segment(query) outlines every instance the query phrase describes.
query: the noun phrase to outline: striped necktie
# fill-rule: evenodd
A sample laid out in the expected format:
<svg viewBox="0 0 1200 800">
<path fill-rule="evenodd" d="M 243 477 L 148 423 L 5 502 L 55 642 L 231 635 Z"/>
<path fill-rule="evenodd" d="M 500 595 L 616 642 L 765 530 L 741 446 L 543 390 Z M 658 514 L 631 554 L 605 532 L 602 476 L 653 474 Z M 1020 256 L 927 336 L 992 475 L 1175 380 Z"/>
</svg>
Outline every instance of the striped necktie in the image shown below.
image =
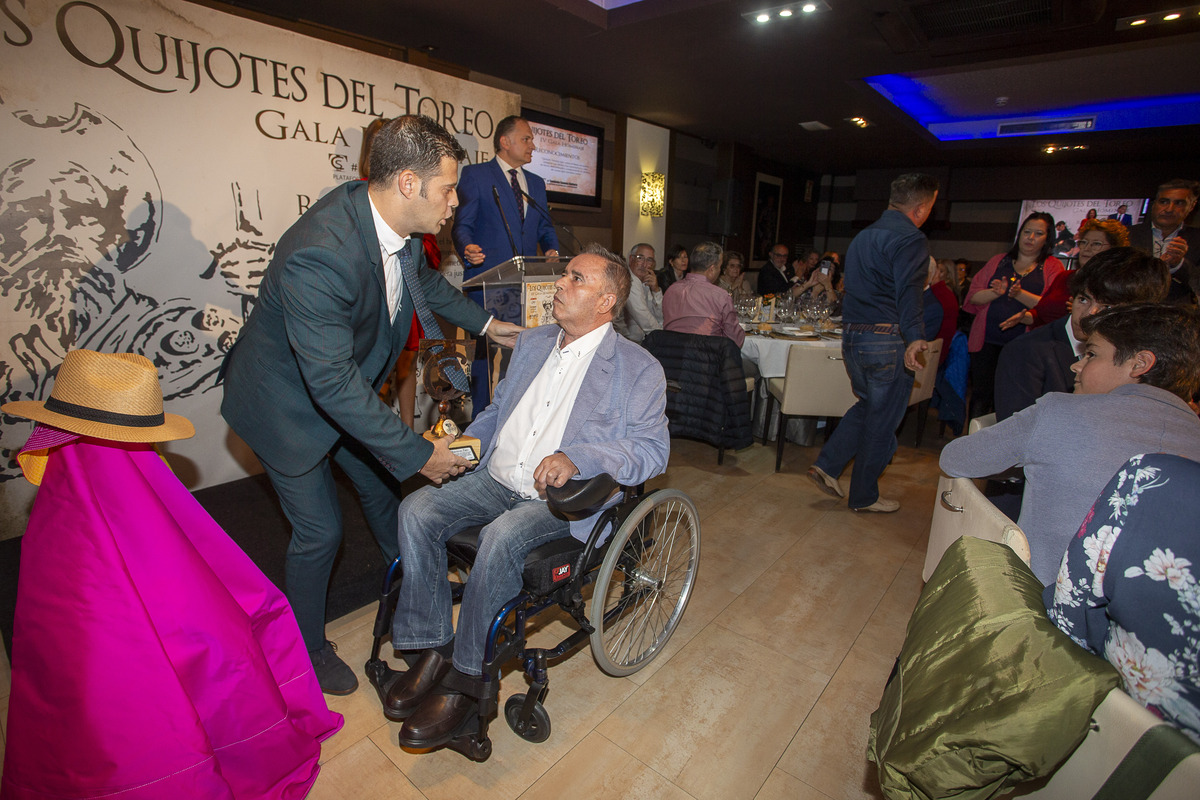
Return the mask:
<svg viewBox="0 0 1200 800">
<path fill-rule="evenodd" d="M 419 281 L 418 271 L 410 249 L 407 245 L 398 251 L 396 255 L 405 286 L 410 294 L 418 318 L 425 332 L 427 338 L 444 339 L 443 335 L 435 317 L 428 305 Z M 470 391 L 469 383 L 456 359 L 449 359 L 444 371 L 455 389 L 465 393 Z"/>
</svg>

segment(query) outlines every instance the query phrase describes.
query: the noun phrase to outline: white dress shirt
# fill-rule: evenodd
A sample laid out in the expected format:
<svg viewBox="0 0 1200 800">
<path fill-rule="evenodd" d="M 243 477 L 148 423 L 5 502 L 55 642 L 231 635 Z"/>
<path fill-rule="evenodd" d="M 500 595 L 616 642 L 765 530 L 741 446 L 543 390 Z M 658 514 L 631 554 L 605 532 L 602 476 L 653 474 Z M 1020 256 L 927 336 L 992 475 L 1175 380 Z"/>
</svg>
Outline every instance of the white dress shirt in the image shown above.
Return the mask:
<svg viewBox="0 0 1200 800">
<path fill-rule="evenodd" d="M 505 175 L 506 180 L 511 182 L 511 177 L 510 170 L 515 169 L 518 183 L 523 192 L 529 193 L 529 188 L 524 169 L 515 165 L 510 165 L 499 156 L 497 155 L 495 159 Z M 519 201 L 526 215 L 529 213 L 528 202 L 523 196 Z"/>
<path fill-rule="evenodd" d="M 632 341 L 640 343 L 648 332 L 662 329 L 663 325 L 662 299 L 663 295 L 661 290 L 653 291 L 631 272 L 631 287 L 629 296 L 620 316 L 620 323 L 617 331 Z"/>
<path fill-rule="evenodd" d="M 543 459 L 558 451 L 568 421 L 580 388 L 597 348 L 612 325 L 607 323 L 563 347 L 561 334 L 555 347 L 497 435 L 497 441 L 488 464 L 488 471 L 495 480 L 526 499 L 534 499 L 539 496 L 534 487 L 534 472 Z"/>
<path fill-rule="evenodd" d="M 403 279 L 396 254 L 401 249 L 407 246 L 411 237 L 398 234 L 384 221 L 372 200 L 368 197 L 382 257 L 385 276 L 386 294 L 390 321 L 394 323 L 397 311 L 399 308 L 403 290 Z"/>
</svg>

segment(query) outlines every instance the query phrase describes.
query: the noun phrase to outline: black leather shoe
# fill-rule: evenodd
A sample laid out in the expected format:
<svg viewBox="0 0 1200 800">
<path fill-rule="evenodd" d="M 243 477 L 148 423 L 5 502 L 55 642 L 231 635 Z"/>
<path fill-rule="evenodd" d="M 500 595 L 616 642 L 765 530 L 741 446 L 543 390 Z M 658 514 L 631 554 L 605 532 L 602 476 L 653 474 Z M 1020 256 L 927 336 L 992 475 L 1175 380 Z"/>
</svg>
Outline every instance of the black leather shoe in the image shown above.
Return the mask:
<svg viewBox="0 0 1200 800">
<path fill-rule="evenodd" d="M 451 665 L 451 661 L 440 655 L 437 651 L 430 649 L 424 651 L 414 665 L 400 676 L 390 688 L 383 704 L 383 711 L 386 718 L 396 722 L 402 721 L 416 710 L 432 689 L 438 686 Z"/>
<path fill-rule="evenodd" d="M 464 729 L 471 716 L 477 713 L 477 702 L 472 698 L 459 692 L 443 689 L 428 697 L 404 723 L 399 735 L 399 744 L 404 747 L 423 750 L 438 747 L 450 741 L 460 730 Z"/>
<path fill-rule="evenodd" d="M 352 694 L 358 688 L 358 681 L 353 671 L 336 653 L 337 648 L 335 644 L 327 640 L 321 650 L 309 653 L 310 657 L 321 691 L 326 694 L 341 696 Z"/>
</svg>

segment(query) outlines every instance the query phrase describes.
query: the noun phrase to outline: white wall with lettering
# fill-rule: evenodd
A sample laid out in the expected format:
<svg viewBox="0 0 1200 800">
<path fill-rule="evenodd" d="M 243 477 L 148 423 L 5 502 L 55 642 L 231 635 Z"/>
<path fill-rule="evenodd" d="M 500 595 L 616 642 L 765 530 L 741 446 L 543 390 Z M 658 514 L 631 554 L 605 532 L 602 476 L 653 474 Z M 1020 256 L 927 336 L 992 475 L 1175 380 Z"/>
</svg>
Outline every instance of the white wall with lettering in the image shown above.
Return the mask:
<svg viewBox="0 0 1200 800">
<path fill-rule="evenodd" d="M 219 417 L 218 367 L 251 307 L 278 236 L 314 201 L 339 183 L 357 179 L 362 128 L 374 117 L 416 112 L 435 118 L 458 136 L 473 160 L 490 158 L 494 123 L 521 108 L 519 96 L 178 0 L 0 0 L 0 343 L 0 400 L 45 399 L 65 352 L 73 347 L 143 353 L 157 364 L 169 410 L 192 419 L 197 437 L 168 445 L 173 466 L 191 489 L 221 483 L 258 468 Z M 21 533 L 32 493 L 11 460 L 33 425 L 9 416 L 0 419 L 0 537 Z"/>
</svg>

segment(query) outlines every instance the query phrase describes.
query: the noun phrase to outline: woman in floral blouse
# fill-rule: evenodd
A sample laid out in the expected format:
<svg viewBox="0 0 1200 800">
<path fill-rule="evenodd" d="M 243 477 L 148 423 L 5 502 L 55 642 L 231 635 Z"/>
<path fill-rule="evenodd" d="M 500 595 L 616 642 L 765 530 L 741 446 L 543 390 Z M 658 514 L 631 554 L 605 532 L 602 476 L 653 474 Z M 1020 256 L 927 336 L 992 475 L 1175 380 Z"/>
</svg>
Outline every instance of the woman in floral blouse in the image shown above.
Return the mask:
<svg viewBox="0 0 1200 800">
<path fill-rule="evenodd" d="M 1200 539 L 1195 528 L 1200 517 L 1200 464 L 1177 456 L 1154 454 L 1134 456 L 1104 489 L 1066 552 L 1055 585 L 1046 588 L 1045 599 L 1050 618 L 1078 644 L 1106 658 L 1121 674 L 1125 689 L 1132 697 L 1200 743 L 1200 586 L 1191 568 L 1200 565 Z"/>
</svg>

